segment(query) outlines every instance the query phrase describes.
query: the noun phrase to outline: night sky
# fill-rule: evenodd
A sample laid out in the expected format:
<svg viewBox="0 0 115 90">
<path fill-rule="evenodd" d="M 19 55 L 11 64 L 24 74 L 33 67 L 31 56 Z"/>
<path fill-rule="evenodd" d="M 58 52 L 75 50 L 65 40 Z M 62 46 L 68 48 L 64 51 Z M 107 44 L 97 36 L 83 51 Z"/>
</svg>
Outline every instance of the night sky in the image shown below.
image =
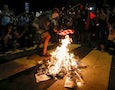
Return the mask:
<svg viewBox="0 0 115 90">
<path fill-rule="evenodd" d="M 87 1 L 88 3 L 89 1 L 92 2 L 99 4 L 99 6 L 103 5 L 101 4 L 104 0 L 0 0 L 0 9 L 2 10 L 3 3 L 4 5 L 5 3 L 9 5 L 9 8 L 18 13 L 19 13 L 23 11 L 24 11 L 24 3 L 27 2 L 30 4 L 30 11 L 45 10 L 49 10 L 55 7 L 69 6 L 68 5 L 68 4 L 72 4 L 73 5 L 77 4 L 77 2 L 81 2 L 82 1 L 83 3 Z M 112 2 L 114 1 L 111 0 L 106 0 L 110 3 L 108 4 L 114 4 Z"/>
<path fill-rule="evenodd" d="M 16 12 L 20 12 L 24 11 L 24 3 L 27 2 L 30 4 L 30 11 L 36 11 L 40 9 L 41 10 L 49 10 L 53 8 L 54 7 L 60 7 L 67 4 L 67 0 L 0 0 L 0 8 L 1 10 L 4 3 L 5 5 L 5 3 L 9 5 L 9 8 Z"/>
</svg>

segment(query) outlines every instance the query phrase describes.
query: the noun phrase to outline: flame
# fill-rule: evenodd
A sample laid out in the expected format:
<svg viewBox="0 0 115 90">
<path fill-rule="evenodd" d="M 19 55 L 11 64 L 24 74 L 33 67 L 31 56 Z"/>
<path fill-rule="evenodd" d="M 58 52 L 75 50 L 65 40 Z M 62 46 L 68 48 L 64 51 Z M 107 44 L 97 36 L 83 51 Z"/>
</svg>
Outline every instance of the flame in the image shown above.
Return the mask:
<svg viewBox="0 0 115 90">
<path fill-rule="evenodd" d="M 81 76 L 79 68 L 81 67 L 85 67 L 84 66 L 80 66 L 79 59 L 78 57 L 77 60 L 72 52 L 71 54 L 68 48 L 68 45 L 71 44 L 72 40 L 69 36 L 70 35 L 66 35 L 64 39 L 60 39 L 61 46 L 60 44 L 56 49 L 57 50 L 55 50 L 50 53 L 51 55 L 50 60 L 48 60 L 45 62 L 41 63 L 41 66 L 38 67 L 40 68 L 36 71 L 39 73 L 35 74 L 36 80 L 36 82 L 45 81 L 43 80 L 48 80 L 50 79 L 49 76 L 52 76 L 56 78 L 56 79 L 61 78 L 63 78 L 66 74 L 66 79 L 64 87 L 67 87 L 72 88 L 73 86 L 73 82 L 75 82 L 77 85 L 78 86 L 80 87 L 85 83 Z M 68 83 L 72 84 L 72 85 L 68 85 Z"/>
<path fill-rule="evenodd" d="M 65 38 L 60 40 L 61 44 L 61 45 L 56 48 L 57 49 L 50 54 L 52 55 L 50 60 L 52 60 L 48 62 L 49 66 L 48 67 L 48 73 L 52 75 L 56 75 L 57 74 L 63 70 L 63 71 L 68 72 L 70 69 L 71 71 L 73 67 L 76 68 L 77 68 L 77 62 L 75 58 L 74 59 L 74 54 L 70 53 L 68 47 L 69 44 L 71 44 L 72 40 L 69 36 L 70 35 L 66 35 Z"/>
</svg>

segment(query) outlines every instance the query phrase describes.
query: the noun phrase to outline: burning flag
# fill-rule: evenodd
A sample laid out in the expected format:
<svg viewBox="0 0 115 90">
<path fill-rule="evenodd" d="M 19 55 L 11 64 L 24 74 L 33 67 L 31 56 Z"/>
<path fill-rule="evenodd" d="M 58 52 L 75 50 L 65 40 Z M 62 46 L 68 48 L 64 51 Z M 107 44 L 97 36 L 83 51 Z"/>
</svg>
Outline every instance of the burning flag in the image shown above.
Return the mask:
<svg viewBox="0 0 115 90">
<path fill-rule="evenodd" d="M 73 34 L 75 31 L 73 29 L 69 29 L 63 30 L 62 28 L 59 32 L 57 29 L 54 29 L 54 33 L 55 32 L 59 35 L 64 36 L 69 34 Z"/>
</svg>

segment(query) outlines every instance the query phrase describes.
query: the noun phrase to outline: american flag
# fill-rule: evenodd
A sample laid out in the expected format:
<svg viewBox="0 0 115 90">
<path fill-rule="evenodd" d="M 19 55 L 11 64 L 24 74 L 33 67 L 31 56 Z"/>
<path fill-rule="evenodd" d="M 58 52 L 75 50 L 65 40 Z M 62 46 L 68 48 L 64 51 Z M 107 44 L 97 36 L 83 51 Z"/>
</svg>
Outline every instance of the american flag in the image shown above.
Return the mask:
<svg viewBox="0 0 115 90">
<path fill-rule="evenodd" d="M 60 32 L 56 33 L 59 35 L 64 36 L 69 34 L 73 34 L 74 32 L 74 30 L 72 29 L 67 29 L 65 30 L 64 30 Z"/>
</svg>

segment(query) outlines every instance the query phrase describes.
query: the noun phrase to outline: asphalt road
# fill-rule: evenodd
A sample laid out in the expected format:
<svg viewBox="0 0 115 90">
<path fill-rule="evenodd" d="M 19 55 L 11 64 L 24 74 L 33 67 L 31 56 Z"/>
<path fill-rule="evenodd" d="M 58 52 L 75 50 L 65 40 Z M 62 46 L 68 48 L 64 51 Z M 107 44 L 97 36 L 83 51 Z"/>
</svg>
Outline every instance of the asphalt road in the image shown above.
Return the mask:
<svg viewBox="0 0 115 90">
<path fill-rule="evenodd" d="M 0 90 L 45 90 L 50 87 L 53 83 L 55 83 L 56 80 L 54 79 L 49 80 L 44 82 L 36 83 L 35 80 L 35 76 L 34 76 L 36 72 L 37 68 L 37 66 L 30 68 L 24 71 L 10 77 L 1 81 L 0 82 Z M 110 74 L 108 86 L 108 90 L 115 90 L 115 85 L 114 87 L 115 80 L 115 76 L 114 78 L 115 74 L 115 57 L 113 54 L 112 59 Z M 74 53 L 79 56 L 80 60 L 81 59 L 87 55 L 93 48 L 89 46 L 84 46 L 77 48 L 73 50 Z M 28 53 L 29 53 L 29 54 L 26 54 L 27 56 L 30 55 L 30 54 L 30 52 L 25 52 Z M 17 55 L 13 56 L 16 57 L 16 56 Z"/>
</svg>

